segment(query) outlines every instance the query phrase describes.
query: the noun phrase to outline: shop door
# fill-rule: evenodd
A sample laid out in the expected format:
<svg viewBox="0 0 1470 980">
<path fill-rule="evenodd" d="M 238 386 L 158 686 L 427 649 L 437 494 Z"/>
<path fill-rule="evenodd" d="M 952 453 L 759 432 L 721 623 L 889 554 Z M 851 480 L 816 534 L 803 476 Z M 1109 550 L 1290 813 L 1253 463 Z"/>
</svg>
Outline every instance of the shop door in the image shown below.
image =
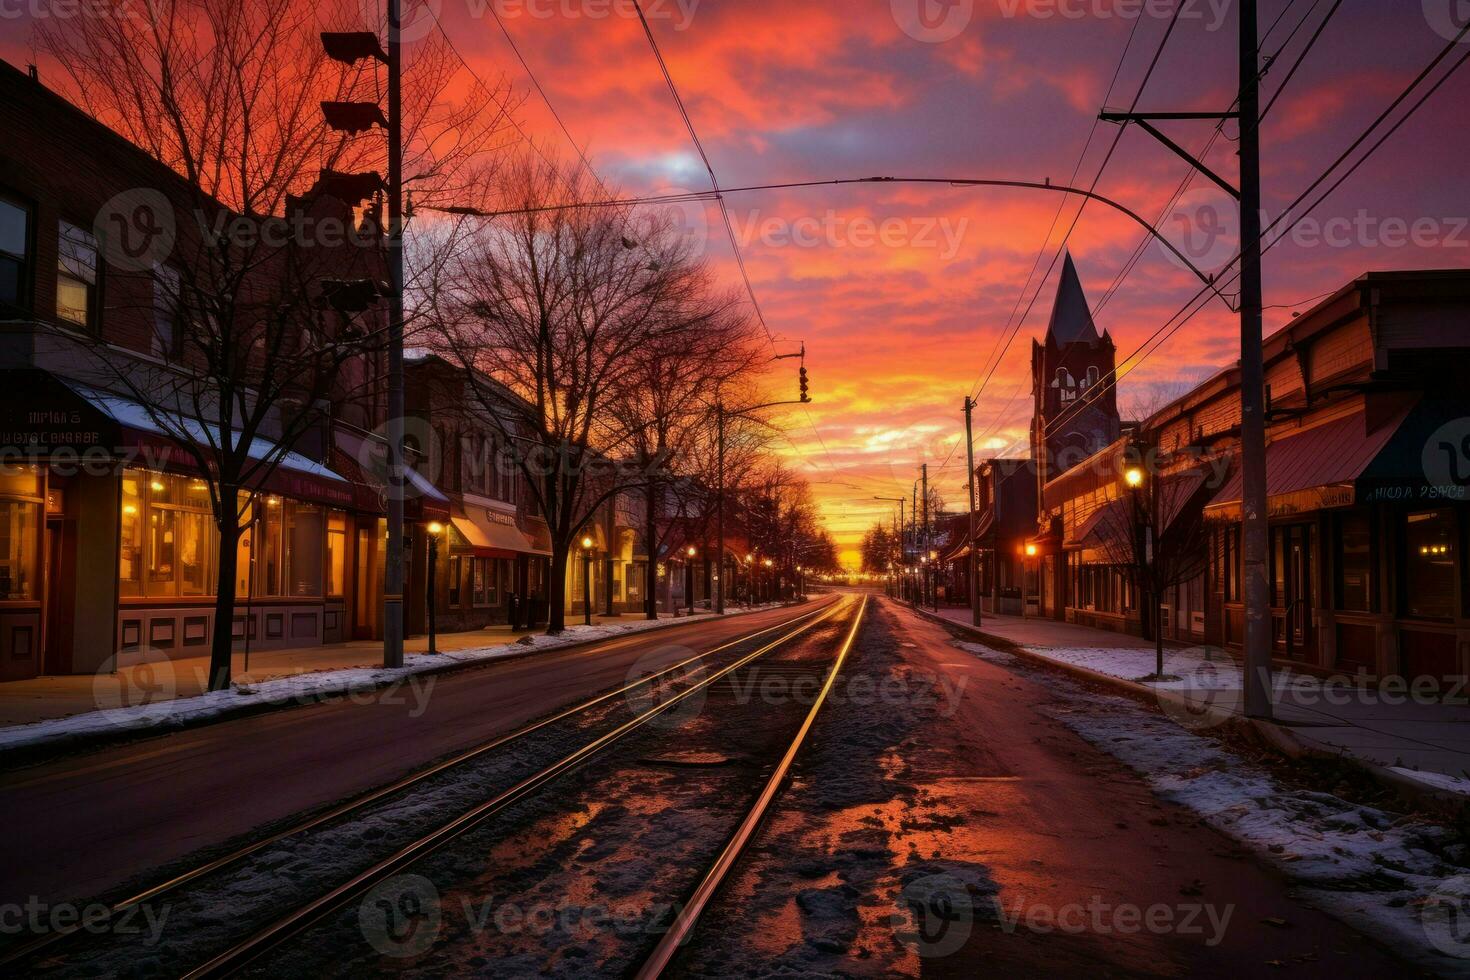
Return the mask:
<svg viewBox="0 0 1470 980">
<path fill-rule="evenodd" d="M 356 533 L 352 638 L 360 640 L 376 639 L 378 611 L 379 606 L 376 574 L 377 558 L 376 552 L 377 538 L 372 527 L 358 527 Z"/>
<path fill-rule="evenodd" d="M 1311 659 L 1315 653 L 1315 637 L 1312 622 L 1312 614 L 1315 603 L 1312 561 L 1313 529 L 1311 525 L 1293 525 L 1274 529 L 1275 540 L 1273 549 L 1278 579 L 1275 597 L 1281 609 L 1282 620 L 1281 639 L 1289 659 Z"/>
<path fill-rule="evenodd" d="M 53 674 L 67 673 L 70 638 L 70 619 L 64 614 L 70 597 L 70 583 L 62 573 L 63 567 L 64 523 L 58 516 L 47 519 L 46 526 L 43 577 L 45 600 L 42 629 L 44 671 Z M 33 663 L 30 676 L 34 676 L 41 671 L 43 665 Z"/>
</svg>

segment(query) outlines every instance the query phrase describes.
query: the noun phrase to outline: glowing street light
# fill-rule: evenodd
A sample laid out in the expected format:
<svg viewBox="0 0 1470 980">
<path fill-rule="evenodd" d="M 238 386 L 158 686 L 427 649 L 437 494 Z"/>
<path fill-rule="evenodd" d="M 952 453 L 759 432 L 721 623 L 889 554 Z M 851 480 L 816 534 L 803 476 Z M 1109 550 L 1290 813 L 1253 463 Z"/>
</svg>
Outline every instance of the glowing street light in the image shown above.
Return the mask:
<svg viewBox="0 0 1470 980">
<path fill-rule="evenodd" d="M 439 540 L 445 529 L 444 525 L 437 521 L 431 521 L 426 528 L 428 535 L 428 561 L 426 591 L 426 607 L 428 630 L 428 653 L 432 655 L 437 653 L 436 640 L 436 573 Z"/>
<path fill-rule="evenodd" d="M 587 626 L 592 626 L 592 620 L 591 578 L 590 578 L 592 549 L 595 543 L 593 538 L 589 535 L 584 535 L 580 541 L 583 553 L 584 573 L 584 621 Z"/>
</svg>

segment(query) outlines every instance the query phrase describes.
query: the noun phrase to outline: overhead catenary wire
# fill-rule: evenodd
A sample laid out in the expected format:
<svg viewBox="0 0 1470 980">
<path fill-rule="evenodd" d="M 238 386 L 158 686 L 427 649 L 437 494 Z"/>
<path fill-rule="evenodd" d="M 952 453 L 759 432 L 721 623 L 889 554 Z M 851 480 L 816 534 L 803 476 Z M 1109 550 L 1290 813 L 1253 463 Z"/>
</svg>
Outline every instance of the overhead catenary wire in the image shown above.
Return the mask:
<svg viewBox="0 0 1470 980">
<path fill-rule="evenodd" d="M 760 325 L 772 349 L 777 349 L 777 341 L 766 320 L 748 271 L 742 249 L 730 218 L 727 204 L 711 160 L 700 138 L 644 11 L 641 0 L 633 0 L 640 24 L 682 121 L 708 175 L 723 225 L 730 243 L 738 271 L 757 321 Z M 834 474 L 838 469 L 809 409 L 803 405 L 803 413 L 825 456 L 829 468 Z"/>
<path fill-rule="evenodd" d="M 998 354 L 990 364 L 978 386 L 966 394 L 969 401 L 978 402 L 1030 314 L 1061 257 L 1086 208 L 1089 198 L 1084 197 L 1036 289 L 1021 316 L 1013 325 L 1008 324 L 1008 332 Z M 1177 4 L 1165 31 L 1140 82 L 1129 111 L 1136 111 L 1147 88 L 1178 25 L 1183 4 Z M 1120 145 L 1127 127 L 1120 126 L 1089 187 L 1089 192 L 1094 192 Z M 943 472 L 954 458 L 956 446 L 952 446 L 949 453 L 935 472 Z M 1126 47 L 1114 78 L 1114 84 L 1128 52 Z M 1111 96 L 1111 85 L 1103 103 Z M 1133 41 L 1130 33 L 1129 47 Z M 1043 242 L 1043 253 L 1046 246 Z"/>
<path fill-rule="evenodd" d="M 1468 23 L 1459 33 L 1339 157 L 1275 219 L 1261 231 L 1263 241 L 1309 197 L 1331 177 L 1413 93 L 1459 44 L 1470 30 Z M 1208 291 L 1199 290 L 1124 361 L 1126 368 L 1117 368 L 1056 420 L 1060 424 L 1118 383 L 1202 310 L 1207 303 L 1190 310 Z M 1470 58 L 1468 50 L 1345 172 L 1322 194 L 1315 199 L 1287 229 L 1264 245 L 1262 253 L 1268 252 L 1283 240 L 1300 219 L 1316 209 L 1364 165 Z M 1238 253 L 1222 269 L 1229 269 L 1240 262 L 1242 256 Z M 1236 272 L 1226 281 L 1227 285 L 1240 277 Z"/>
<path fill-rule="evenodd" d="M 1145 234 L 1092 310 L 1092 317 L 1097 318 L 1120 290 L 1146 252 L 1151 236 Z M 1271 56 L 1264 58 L 1257 76 L 1258 81 L 1264 79 L 1323 0 L 1315 0 Z M 1186 192 L 1200 172 L 1191 166 L 1186 172 L 1180 184 L 1153 223 L 1156 227 L 1160 226 Z M 1018 386 L 981 435 L 981 439 L 988 438 L 1005 424 L 1010 409 L 1025 386 Z M 1279 26 L 1299 0 L 1288 0 L 1261 39 L 1260 49 L 1264 50 Z M 1205 160 L 1224 132 L 1227 120 L 1222 118 L 1214 127 L 1208 141 L 1196 155 L 1196 159 Z M 1294 74 L 1322 33 L 1320 28 L 1300 54 L 1290 73 Z M 1290 74 L 1276 92 L 1278 98 L 1290 80 Z M 1238 95 L 1227 111 L 1233 112 L 1239 103 Z M 1327 20 L 1336 12 L 1339 1 L 1328 15 Z M 1067 358 L 1064 354 L 1061 366 L 1065 367 Z"/>
</svg>

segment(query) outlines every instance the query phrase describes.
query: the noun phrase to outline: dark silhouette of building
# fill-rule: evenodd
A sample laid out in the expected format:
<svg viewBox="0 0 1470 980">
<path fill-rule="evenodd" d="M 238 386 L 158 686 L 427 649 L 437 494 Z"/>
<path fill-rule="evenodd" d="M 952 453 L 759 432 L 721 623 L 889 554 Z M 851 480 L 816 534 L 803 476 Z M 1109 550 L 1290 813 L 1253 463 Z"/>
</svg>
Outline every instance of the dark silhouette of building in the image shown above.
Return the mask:
<svg viewBox="0 0 1470 980">
<path fill-rule="evenodd" d="M 1034 410 L 1031 431 L 1032 456 L 1036 461 L 1039 487 L 1119 439 L 1121 428 L 1115 388 L 1107 384 L 1115 367 L 1116 347 L 1109 333 L 1097 331 L 1072 258 L 1067 254 L 1044 342 L 1033 341 L 1032 368 Z"/>
</svg>

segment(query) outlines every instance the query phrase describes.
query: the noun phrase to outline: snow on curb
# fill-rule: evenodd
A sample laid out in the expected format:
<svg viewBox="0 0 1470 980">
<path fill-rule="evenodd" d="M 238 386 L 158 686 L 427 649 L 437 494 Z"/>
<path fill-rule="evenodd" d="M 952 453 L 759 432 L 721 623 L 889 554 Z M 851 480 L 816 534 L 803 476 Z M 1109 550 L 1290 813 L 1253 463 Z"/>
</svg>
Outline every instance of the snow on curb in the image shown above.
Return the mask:
<svg viewBox="0 0 1470 980">
<path fill-rule="evenodd" d="M 1312 902 L 1440 975 L 1470 976 L 1470 940 L 1456 928 L 1459 904 L 1470 892 L 1470 855 L 1454 834 L 1437 825 L 1344 800 L 1332 794 L 1284 787 L 1266 770 L 1236 756 L 1215 740 L 1191 731 L 1123 696 L 1084 691 L 1068 678 L 1028 670 L 1028 675 L 1060 696 L 1051 714 L 1100 750 L 1114 756 L 1145 779 L 1159 796 L 1193 810 L 1215 829 L 1244 844 L 1299 883 Z M 978 644 L 956 642 L 957 647 L 1001 662 L 995 652 Z"/>
<path fill-rule="evenodd" d="M 230 690 L 126 706 L 106 707 L 80 714 L 0 729 L 0 765 L 24 751 L 56 748 L 89 741 L 164 732 L 215 722 L 228 717 L 271 708 L 308 704 L 334 697 L 358 695 L 405 683 L 416 693 L 422 677 L 462 667 L 587 644 L 631 634 L 722 618 L 711 613 L 690 617 L 571 627 L 559 635 L 533 634 L 516 641 L 477 648 L 434 654 L 405 654 L 405 665 L 397 669 L 360 667 L 306 673 L 249 684 L 234 684 Z M 742 615 L 778 606 L 728 610 L 725 616 Z M 434 681 L 425 679 L 421 685 L 431 686 Z"/>
<path fill-rule="evenodd" d="M 1432 789 L 1466 796 L 1470 796 L 1470 779 L 1430 771 L 1418 770 L 1397 766 L 1386 767 L 1387 771 L 1416 783 L 1422 784 Z"/>
</svg>

